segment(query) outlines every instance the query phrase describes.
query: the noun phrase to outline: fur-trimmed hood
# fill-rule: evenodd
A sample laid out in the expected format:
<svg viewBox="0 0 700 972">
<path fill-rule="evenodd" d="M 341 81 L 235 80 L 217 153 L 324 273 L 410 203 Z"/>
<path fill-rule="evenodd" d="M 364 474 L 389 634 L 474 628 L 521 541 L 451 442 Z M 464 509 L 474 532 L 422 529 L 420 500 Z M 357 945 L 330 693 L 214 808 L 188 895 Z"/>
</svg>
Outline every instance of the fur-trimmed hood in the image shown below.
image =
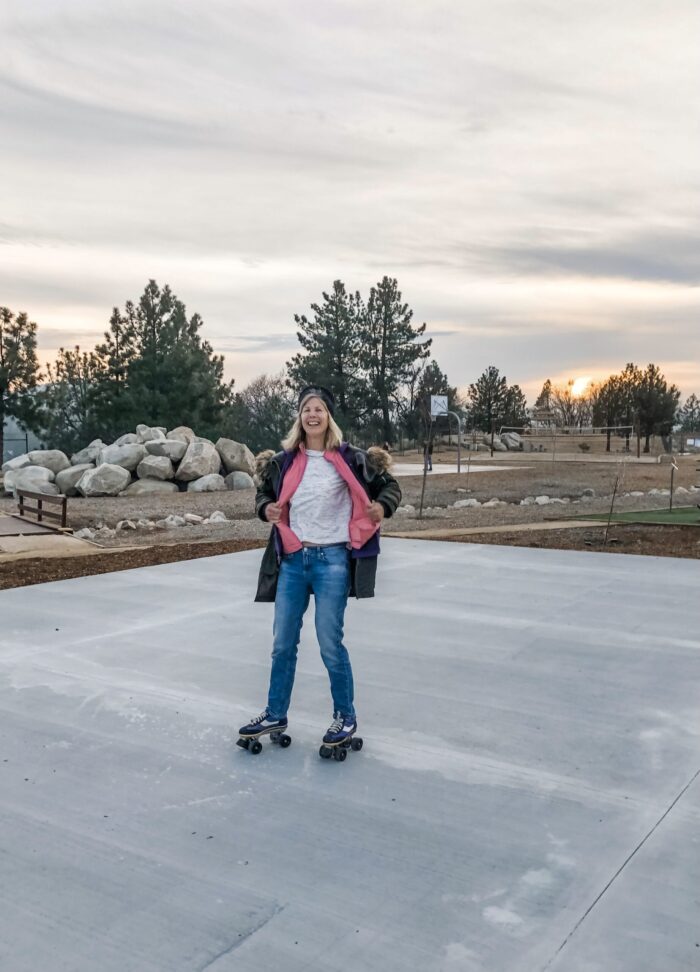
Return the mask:
<svg viewBox="0 0 700 972">
<path fill-rule="evenodd" d="M 369 479 L 374 475 L 386 472 L 392 467 L 393 459 L 389 452 L 378 446 L 372 446 L 366 451 L 355 449 L 359 456 L 366 461 L 359 463 L 365 467 L 365 478 Z M 276 452 L 270 449 L 260 452 L 255 458 L 255 466 L 254 479 L 257 486 L 261 484 L 268 471 L 271 460 L 277 456 L 284 457 L 284 452 Z"/>
<path fill-rule="evenodd" d="M 274 450 L 269 449 L 261 452 L 255 456 L 255 467 L 253 479 L 258 487 L 260 485 L 268 469 L 271 460 L 276 454 Z"/>
</svg>

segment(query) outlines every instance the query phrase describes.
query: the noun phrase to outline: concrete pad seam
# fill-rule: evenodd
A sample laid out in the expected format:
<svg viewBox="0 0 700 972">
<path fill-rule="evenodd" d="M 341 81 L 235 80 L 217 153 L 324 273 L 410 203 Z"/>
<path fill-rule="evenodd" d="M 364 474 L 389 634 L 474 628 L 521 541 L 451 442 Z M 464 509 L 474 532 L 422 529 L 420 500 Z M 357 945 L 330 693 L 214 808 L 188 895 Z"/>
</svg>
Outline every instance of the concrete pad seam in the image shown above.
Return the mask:
<svg viewBox="0 0 700 972">
<path fill-rule="evenodd" d="M 277 905 L 273 912 L 262 919 L 257 926 L 253 928 L 239 939 L 226 948 L 221 951 L 211 959 L 197 969 L 196 972 L 205 972 L 205 970 L 210 969 L 220 960 L 233 952 L 245 943 L 284 910 L 285 905 Z"/>
<path fill-rule="evenodd" d="M 574 926 L 554 954 L 542 968 L 542 972 L 546 972 L 555 960 L 563 950 L 586 919 L 623 871 L 670 813 L 700 775 L 700 769 L 698 769 L 687 783 L 676 796 L 664 813 L 633 850 L 607 883 Z"/>
</svg>

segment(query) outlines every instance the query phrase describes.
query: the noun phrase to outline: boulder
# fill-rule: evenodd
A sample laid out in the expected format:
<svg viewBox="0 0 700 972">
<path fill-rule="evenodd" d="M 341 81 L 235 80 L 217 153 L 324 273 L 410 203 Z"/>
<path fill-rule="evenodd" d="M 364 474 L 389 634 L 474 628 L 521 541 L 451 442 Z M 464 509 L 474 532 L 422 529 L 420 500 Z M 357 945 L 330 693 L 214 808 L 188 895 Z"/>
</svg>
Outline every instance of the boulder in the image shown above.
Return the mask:
<svg viewBox="0 0 700 972">
<path fill-rule="evenodd" d="M 180 516 L 171 514 L 166 517 L 155 522 L 155 527 L 162 529 L 170 529 L 185 526 L 186 522 L 184 518 Z"/>
<path fill-rule="evenodd" d="M 150 479 L 143 479 L 132 483 L 125 488 L 120 494 L 126 496 L 136 496 L 157 493 L 167 493 L 171 494 L 179 491 L 176 483 Z"/>
<path fill-rule="evenodd" d="M 183 457 L 187 449 L 187 443 L 179 440 L 153 440 L 145 443 L 145 447 L 149 455 L 165 457 L 175 463 L 179 462 Z"/>
<path fill-rule="evenodd" d="M 465 508 L 478 507 L 482 505 L 477 499 L 473 498 L 469 498 L 456 501 L 453 505 L 453 508 L 458 509 Z"/>
<path fill-rule="evenodd" d="M 518 433 L 512 432 L 506 432 L 501 435 L 501 440 L 509 451 L 523 451 L 523 439 Z"/>
<path fill-rule="evenodd" d="M 171 480 L 174 475 L 174 468 L 172 463 L 169 458 L 162 456 L 146 455 L 137 466 L 136 470 L 136 474 L 139 479 Z"/>
<path fill-rule="evenodd" d="M 194 443 L 195 442 L 205 443 L 214 446 L 214 441 L 206 437 L 195 435 L 193 439 Z"/>
<path fill-rule="evenodd" d="M 228 518 L 226 516 L 222 511 L 216 510 L 211 514 L 206 522 L 213 523 L 221 523 L 228 522 Z"/>
<path fill-rule="evenodd" d="M 493 445 L 494 451 L 503 452 L 508 451 L 500 436 L 494 434 Z M 491 437 L 489 433 L 485 433 L 483 437 L 483 444 L 487 446 L 490 450 L 491 446 Z"/>
<path fill-rule="evenodd" d="M 96 467 L 91 463 L 82 463 L 84 464 L 74 465 L 67 469 L 60 471 L 56 476 L 55 482 L 61 494 L 71 497 L 78 496 L 77 485 L 85 471 Z"/>
<path fill-rule="evenodd" d="M 586 488 L 582 490 L 581 497 L 588 497 L 593 498 L 597 494 L 593 488 Z"/>
<path fill-rule="evenodd" d="M 181 441 L 188 445 L 195 439 L 195 433 L 190 427 L 180 426 L 166 433 L 166 439 L 176 441 Z"/>
<path fill-rule="evenodd" d="M 143 443 L 156 440 L 165 440 L 165 433 L 158 427 L 150 427 L 140 423 L 136 428 L 136 433 L 138 438 L 138 442 Z"/>
<path fill-rule="evenodd" d="M 117 532 L 133 530 L 137 529 L 136 522 L 127 519 L 118 521 L 115 528 Z"/>
<path fill-rule="evenodd" d="M 222 491 L 227 490 L 227 485 L 223 477 L 217 473 L 213 473 L 201 477 L 188 483 L 187 490 L 197 492 L 203 492 Z"/>
<path fill-rule="evenodd" d="M 187 524 L 192 525 L 198 525 L 202 523 L 205 517 L 195 514 L 189 513 L 184 514 L 184 518 Z"/>
<path fill-rule="evenodd" d="M 252 477 L 255 471 L 255 460 L 253 454 L 247 446 L 241 443 L 225 438 L 219 438 L 215 445 L 227 473 L 238 471 L 246 473 Z"/>
<path fill-rule="evenodd" d="M 506 502 L 494 497 L 488 501 L 482 504 L 484 508 L 497 508 L 502 507 L 508 505 Z"/>
<path fill-rule="evenodd" d="M 547 505 L 551 503 L 551 500 L 549 496 L 545 494 L 546 495 L 540 495 L 536 497 L 534 501 L 536 505 L 542 506 L 543 505 Z"/>
<path fill-rule="evenodd" d="M 120 465 L 108 463 L 102 463 L 96 468 L 86 470 L 76 486 L 78 490 L 84 497 L 101 496 L 113 496 L 119 494 L 130 483 L 131 477 L 127 469 Z M 133 448 L 133 446 L 115 447 L 118 448 Z"/>
<path fill-rule="evenodd" d="M 536 501 L 534 496 L 527 496 L 522 500 L 521 500 L 519 505 L 526 506 L 533 505 Z"/>
<path fill-rule="evenodd" d="M 89 445 L 71 456 L 71 465 L 80 465 L 88 463 L 97 463 L 99 460 L 99 455 L 101 451 L 105 446 L 101 439 L 95 439 Z"/>
<path fill-rule="evenodd" d="M 28 454 L 23 454 L 7 461 L 2 465 L 1 470 L 3 473 L 7 471 L 16 470 L 33 465 L 31 460 Z"/>
<path fill-rule="evenodd" d="M 84 539 L 91 541 L 95 540 L 95 535 L 94 531 L 87 527 L 85 527 L 73 533 L 73 538 Z"/>
<path fill-rule="evenodd" d="M 126 433 L 118 438 L 114 441 L 113 445 L 119 445 L 136 444 L 140 441 L 136 433 Z"/>
<path fill-rule="evenodd" d="M 228 490 L 242 490 L 255 488 L 255 484 L 252 478 L 247 472 L 235 471 L 228 474 L 225 478 L 225 483 Z"/>
<path fill-rule="evenodd" d="M 221 463 L 219 454 L 213 445 L 202 442 L 191 442 L 187 449 L 176 474 L 176 478 L 184 482 L 191 482 L 211 474 L 218 474 Z"/>
<path fill-rule="evenodd" d="M 99 463 L 118 466 L 132 473 L 141 461 L 147 455 L 144 445 L 135 443 L 134 444 L 114 445 L 104 447 L 101 451 L 99 457 Z"/>
<path fill-rule="evenodd" d="M 33 466 L 40 466 L 49 469 L 54 475 L 62 470 L 70 467 L 71 463 L 67 456 L 61 450 L 34 450 L 27 453 Z"/>
<path fill-rule="evenodd" d="M 4 488 L 7 493 L 16 496 L 16 490 L 21 489 L 53 495 L 57 495 L 60 491 L 54 484 L 55 475 L 48 467 L 36 466 L 29 466 L 21 469 L 9 470 L 4 474 Z"/>
</svg>

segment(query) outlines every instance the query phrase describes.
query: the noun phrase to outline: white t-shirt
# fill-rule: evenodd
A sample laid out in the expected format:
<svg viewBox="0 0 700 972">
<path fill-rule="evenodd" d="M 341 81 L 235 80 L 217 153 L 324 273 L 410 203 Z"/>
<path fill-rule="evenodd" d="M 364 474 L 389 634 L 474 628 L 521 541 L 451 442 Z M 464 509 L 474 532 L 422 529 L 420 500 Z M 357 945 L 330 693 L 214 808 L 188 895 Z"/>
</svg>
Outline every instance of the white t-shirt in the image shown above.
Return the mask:
<svg viewBox="0 0 700 972">
<path fill-rule="evenodd" d="M 322 544 L 349 543 L 349 524 L 352 512 L 352 502 L 348 487 L 331 462 L 325 459 L 323 451 L 306 449 L 307 463 L 302 480 L 290 501 L 290 528 L 302 543 Z"/>
</svg>

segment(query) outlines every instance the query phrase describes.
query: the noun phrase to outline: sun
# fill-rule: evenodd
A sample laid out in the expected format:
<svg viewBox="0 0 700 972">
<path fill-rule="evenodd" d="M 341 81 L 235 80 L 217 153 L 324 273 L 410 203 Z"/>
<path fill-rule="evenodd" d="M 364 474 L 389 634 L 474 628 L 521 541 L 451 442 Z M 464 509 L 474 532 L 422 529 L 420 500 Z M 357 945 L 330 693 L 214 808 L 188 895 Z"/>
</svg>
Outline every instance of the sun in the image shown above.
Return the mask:
<svg viewBox="0 0 700 972">
<path fill-rule="evenodd" d="M 592 376 L 580 376 L 574 380 L 571 389 L 571 396 L 578 397 L 584 394 L 592 380 Z"/>
</svg>

